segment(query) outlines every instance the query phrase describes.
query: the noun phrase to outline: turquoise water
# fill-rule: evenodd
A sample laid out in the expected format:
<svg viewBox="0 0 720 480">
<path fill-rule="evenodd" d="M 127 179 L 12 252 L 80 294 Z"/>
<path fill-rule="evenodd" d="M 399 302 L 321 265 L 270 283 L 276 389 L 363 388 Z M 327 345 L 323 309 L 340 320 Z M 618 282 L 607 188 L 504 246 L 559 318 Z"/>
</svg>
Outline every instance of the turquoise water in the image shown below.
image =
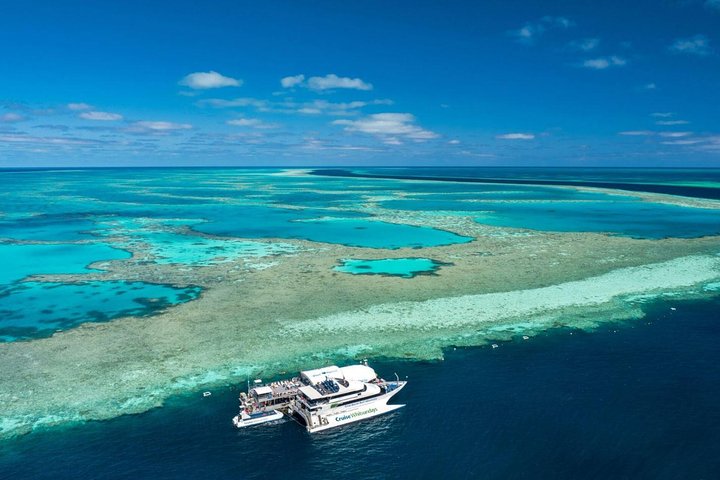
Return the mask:
<svg viewBox="0 0 720 480">
<path fill-rule="evenodd" d="M 24 218 L 12 221 L 0 221 L 0 238 L 6 238 L 16 240 L 68 241 L 74 241 L 92 238 L 90 231 L 96 228 L 95 222 L 82 218 L 73 219 L 66 216 L 57 217 L 45 216 L 38 217 Z"/>
<path fill-rule="evenodd" d="M 639 201 L 625 196 L 594 194 L 592 200 L 568 195 L 568 200 L 549 199 L 542 201 L 523 201 L 522 196 L 514 194 L 502 194 L 501 199 L 508 199 L 513 201 L 491 201 L 477 196 L 475 201 L 451 199 L 437 199 L 433 197 L 386 201 L 381 203 L 383 207 L 402 210 L 420 211 L 443 210 L 462 212 L 483 212 L 475 217 L 477 222 L 488 225 L 548 231 L 602 232 L 631 237 L 655 239 L 669 237 L 689 238 L 720 234 L 720 210 L 688 207 Z"/>
<path fill-rule="evenodd" d="M 29 240 L 70 241 L 88 238 L 88 231 L 96 228 L 99 220 L 109 218 L 186 219 L 198 232 L 243 239 L 273 238 L 302 239 L 373 248 L 423 247 L 464 242 L 465 238 L 435 229 L 385 224 L 370 221 L 366 203 L 379 201 L 379 206 L 393 209 L 423 211 L 491 211 L 477 220 L 494 225 L 561 231 L 601 231 L 644 238 L 693 237 L 718 233 L 718 216 L 715 210 L 655 204 L 638 201 L 626 196 L 547 186 L 415 181 L 407 180 L 275 175 L 281 170 L 205 169 L 109 169 L 105 170 L 6 172 L 0 173 L 0 212 L 8 217 L 0 223 L 0 237 Z M 581 170 L 558 172 L 557 179 L 588 178 L 610 181 L 617 172 L 594 171 L 590 174 Z M 518 169 L 491 169 L 486 171 L 496 177 L 518 176 Z M 626 171 L 620 177 L 640 181 L 642 172 Z M 484 171 L 448 169 L 445 173 L 473 175 Z M 658 181 L 668 182 L 673 173 L 651 171 L 657 173 Z M 688 180 L 697 181 L 708 172 L 689 172 Z M 439 174 L 437 169 L 421 169 L 414 173 Z M 374 172 L 386 173 L 396 171 L 382 169 Z"/>
<path fill-rule="evenodd" d="M 159 264 L 181 264 L 195 266 L 205 266 L 233 261 L 239 259 L 260 258 L 275 255 L 295 253 L 298 249 L 291 245 L 283 243 L 228 239 L 219 239 L 200 236 L 191 232 L 185 232 L 174 230 L 164 230 L 164 228 L 183 228 L 192 223 L 186 220 L 173 220 L 141 221 L 130 219 L 115 219 L 104 224 L 101 231 L 104 236 L 129 236 L 129 240 L 119 242 L 122 247 L 149 253 L 152 257 L 152 261 Z"/>
<path fill-rule="evenodd" d="M 144 233 L 139 239 L 150 246 L 150 251 L 154 257 L 154 262 L 161 264 L 180 264 L 202 266 L 228 262 L 241 258 L 257 258 L 293 252 L 297 250 L 291 245 L 279 243 L 267 243 L 227 239 L 222 240 L 170 232 L 152 232 Z"/>
<path fill-rule="evenodd" d="M 412 278 L 420 274 L 434 273 L 443 265 L 429 258 L 393 258 L 391 259 L 378 259 L 374 260 L 356 259 L 343 259 L 340 265 L 333 268 L 333 270 L 345 273 L 364 275 L 377 275 L 398 276 L 404 278 Z"/>
<path fill-rule="evenodd" d="M 488 185 L 482 184 L 476 185 L 474 190 L 466 191 L 459 186 L 452 190 L 444 191 L 445 195 L 432 195 L 439 192 L 427 187 L 432 186 L 436 182 L 428 182 L 429 184 L 424 191 L 415 185 L 410 191 L 411 195 L 402 200 L 383 201 L 381 205 L 391 208 L 404 205 L 404 209 L 423 210 L 467 210 L 472 209 L 472 202 L 493 200 L 522 201 L 536 200 L 544 202 L 559 201 L 622 201 L 633 200 L 633 197 L 595 192 L 582 191 L 570 188 L 521 186 L 511 185 Z"/>
<path fill-rule="evenodd" d="M 59 330 L 65 330 L 87 322 L 102 322 L 125 316 L 142 316 L 151 314 L 169 306 L 197 298 L 200 292 L 200 287 L 176 288 L 172 286 L 139 282 L 105 281 L 95 281 L 75 284 L 67 284 L 48 282 L 22 282 L 9 287 L 0 288 L 0 341 L 16 341 L 49 336 Z"/>
<path fill-rule="evenodd" d="M 678 206 L 634 201 L 618 201 L 614 202 L 587 203 L 563 202 L 532 204 L 485 202 L 478 205 L 480 209 L 490 212 L 476 217 L 476 221 L 490 225 L 552 231 L 605 232 L 631 237 L 656 239 L 666 237 L 689 238 L 720 234 L 720 210 L 682 207 Z"/>
<path fill-rule="evenodd" d="M 469 242 L 471 238 L 434 228 L 382 222 L 372 218 L 373 213 L 383 214 L 382 207 L 403 210 L 468 212 L 477 222 L 491 225 L 557 231 L 603 232 L 643 238 L 696 237 L 720 233 L 720 218 L 716 210 L 641 202 L 631 197 L 541 185 L 512 185 L 384 179 L 278 175 L 279 169 L 109 169 L 99 170 L 0 171 L 0 238 L 53 244 L 22 244 L 0 243 L 0 255 L 5 263 L 0 271 L 0 284 L 11 285 L 32 274 L 76 274 L 90 272 L 88 264 L 131 257 L 123 248 L 134 250 L 143 260 L 197 267 L 238 260 L 296 253 L 296 248 L 284 243 L 282 239 L 299 239 L 377 249 L 421 248 Z M 404 276 L 432 271 L 422 259 L 403 262 L 345 265 L 353 274 L 364 270 L 379 274 Z M 512 176 L 514 169 L 491 172 L 496 176 Z M 594 178 L 611 179 L 612 173 L 594 173 Z M 701 177 L 693 173 L 685 180 L 697 182 Z M 641 174 L 624 172 L 625 177 L 641 178 Z M 110 308 L 103 314 L 112 318 L 116 309 Z M 663 173 L 657 178 L 666 183 L 670 177 Z M 573 172 L 565 172 L 557 178 L 565 178 Z"/>
<path fill-rule="evenodd" d="M 305 209 L 301 210 L 255 206 L 246 206 L 236 209 L 224 209 L 223 214 L 207 216 L 210 221 L 196 224 L 192 228 L 197 231 L 208 234 L 228 237 L 247 238 L 273 238 L 298 239 L 371 248 L 427 247 L 469 242 L 471 239 L 449 232 L 427 227 L 420 227 L 366 220 L 367 214 L 350 210 L 342 212 L 330 210 Z"/>
<path fill-rule="evenodd" d="M 94 272 L 100 271 L 87 268 L 90 263 L 110 260 L 125 259 L 131 256 L 128 252 L 100 244 L 0 244 L 0 256 L 3 262 L 3 267 L 0 271 L 0 284 L 8 284 L 34 274 L 72 274 Z"/>
</svg>

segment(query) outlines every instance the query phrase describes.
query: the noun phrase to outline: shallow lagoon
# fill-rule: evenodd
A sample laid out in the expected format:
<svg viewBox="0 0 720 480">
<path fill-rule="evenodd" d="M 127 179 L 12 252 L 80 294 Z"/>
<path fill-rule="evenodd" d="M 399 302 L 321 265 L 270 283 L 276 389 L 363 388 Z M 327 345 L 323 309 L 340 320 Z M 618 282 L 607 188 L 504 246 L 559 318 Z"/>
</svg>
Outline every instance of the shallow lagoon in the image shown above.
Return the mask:
<svg viewBox="0 0 720 480">
<path fill-rule="evenodd" d="M 143 252 L 141 258 L 145 259 L 144 252 L 150 253 L 153 263 L 164 264 L 179 264 L 195 266 L 205 266 L 234 261 L 238 259 L 259 258 L 276 255 L 295 253 L 298 247 L 285 243 L 249 241 L 251 240 L 219 239 L 199 235 L 192 232 L 179 230 L 187 227 L 195 222 L 187 220 L 178 220 L 164 219 L 160 220 L 117 218 L 104 223 L 99 233 L 110 237 L 117 236 L 129 239 L 118 242 L 122 247 Z"/>
<path fill-rule="evenodd" d="M 242 258 L 258 258 L 281 254 L 293 253 L 297 249 L 291 245 L 280 243 L 268 243 L 228 239 L 216 239 L 172 232 L 148 232 L 139 237 L 141 241 L 147 243 L 156 263 L 163 264 L 180 264 L 200 266 L 229 262 Z"/>
<path fill-rule="evenodd" d="M 143 316 L 152 314 L 172 305 L 196 299 L 200 292 L 198 287 L 176 288 L 168 285 L 152 284 L 141 282 L 95 281 L 86 283 L 70 284 L 47 282 L 22 282 L 6 288 L 0 288 L 0 341 L 16 341 L 49 336 L 59 330 L 65 330 L 87 322 L 102 322 L 125 316 Z"/>
<path fill-rule="evenodd" d="M 358 275 L 377 275 L 396 276 L 404 278 L 411 278 L 421 274 L 431 274 L 438 270 L 442 264 L 427 258 L 390 258 L 386 259 L 367 260 L 363 259 L 343 259 L 340 265 L 334 267 L 334 271 Z"/>
<path fill-rule="evenodd" d="M 0 272 L 0 284 L 8 284 L 34 274 L 69 274 L 99 272 L 87 267 L 91 263 L 110 260 L 125 259 L 130 257 L 131 253 L 102 244 L 0 244 L 0 256 L 3 260 L 4 265 Z"/>
<path fill-rule="evenodd" d="M 332 243 L 359 247 L 393 249 L 408 247 L 419 248 L 470 242 L 471 238 L 461 236 L 451 232 L 431 228 L 359 219 L 346 218 L 298 219 L 291 221 L 283 218 L 281 226 L 273 216 L 255 223 L 243 223 L 238 219 L 219 220 L 194 226 L 195 230 L 214 235 L 247 238 L 277 237 L 303 239 L 318 242 Z"/>
</svg>

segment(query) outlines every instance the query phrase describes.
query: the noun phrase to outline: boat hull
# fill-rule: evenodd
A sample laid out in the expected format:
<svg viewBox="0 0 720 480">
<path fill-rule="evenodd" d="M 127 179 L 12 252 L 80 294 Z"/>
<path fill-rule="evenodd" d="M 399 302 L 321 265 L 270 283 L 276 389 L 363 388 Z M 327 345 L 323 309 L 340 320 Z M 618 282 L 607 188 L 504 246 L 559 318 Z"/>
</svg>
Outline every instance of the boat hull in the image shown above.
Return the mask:
<svg viewBox="0 0 720 480">
<path fill-rule="evenodd" d="M 306 422 L 306 428 L 310 433 L 318 432 L 368 419 L 394 411 L 405 406 L 404 404 L 396 405 L 388 405 L 387 402 L 405 386 L 405 382 L 401 382 L 398 387 L 392 391 L 377 397 L 345 406 L 334 408 L 324 411 L 318 412 L 310 422 Z"/>
<path fill-rule="evenodd" d="M 245 414 L 243 415 L 239 415 L 233 418 L 233 424 L 238 428 L 242 428 L 261 424 L 281 419 L 283 418 L 283 413 L 276 410 L 272 410 L 259 415 L 254 416 Z"/>
</svg>

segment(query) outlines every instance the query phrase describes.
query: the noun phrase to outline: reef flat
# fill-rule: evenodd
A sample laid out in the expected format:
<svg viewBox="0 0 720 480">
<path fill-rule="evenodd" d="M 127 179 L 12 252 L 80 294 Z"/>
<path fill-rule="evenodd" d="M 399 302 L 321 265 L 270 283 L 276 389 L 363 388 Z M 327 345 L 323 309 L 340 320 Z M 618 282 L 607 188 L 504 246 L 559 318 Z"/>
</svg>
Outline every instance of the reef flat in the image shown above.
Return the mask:
<svg viewBox="0 0 720 480">
<path fill-rule="evenodd" d="M 563 325 L 590 329 L 601 323 L 641 317 L 643 303 L 661 296 L 689 297 L 706 294 L 720 279 L 720 237 L 709 235 L 686 238 L 642 238 L 574 230 L 557 232 L 483 224 L 475 211 L 383 207 L 384 198 L 397 202 L 432 194 L 413 190 L 430 188 L 417 182 L 384 181 L 327 183 L 295 172 L 288 176 L 254 173 L 255 185 L 244 176 L 223 172 L 208 174 L 207 181 L 235 184 L 247 181 L 253 203 L 256 195 L 276 195 L 287 203 L 289 194 L 316 188 L 336 192 L 356 188 L 356 200 L 341 199 L 324 207 L 301 207 L 302 196 L 295 201 L 300 213 L 291 222 L 310 222 L 319 228 L 334 219 L 361 218 L 364 223 L 336 223 L 330 243 L 295 237 L 302 230 L 293 225 L 286 236 L 278 219 L 276 235 L 244 237 L 203 233 L 196 206 L 181 212 L 175 203 L 152 221 L 134 221 L 147 216 L 147 207 L 132 215 L 132 225 L 114 215 L 97 220 L 96 242 L 119 246 L 133 254 L 127 259 L 98 260 L 103 269 L 62 272 L 37 272 L 24 281 L 76 284 L 107 280 L 200 287 L 198 298 L 163 309 L 153 316 L 128 316 L 103 323 L 86 323 L 44 339 L 0 344 L 0 436 L 11 436 L 41 428 L 142 412 L 161 405 L 170 396 L 216 385 L 243 383 L 247 375 L 268 375 L 366 356 L 420 359 L 441 359 L 443 346 L 478 345 Z M 334 270 L 342 259 L 403 259 L 425 257 L 447 266 L 432 274 L 407 278 L 389 275 L 351 275 Z M 383 244 L 381 237 L 362 247 L 352 241 L 353 230 L 376 222 L 383 234 L 401 233 Z M 419 247 L 430 228 L 452 242 L 434 242 L 438 234 L 432 232 L 428 246 Z M 576 191 L 568 187 L 552 195 L 573 196 Z M 206 200 L 222 204 L 218 209 L 225 213 L 229 200 Z M 447 196 L 443 182 L 436 182 L 441 196 Z M 257 193 L 270 184 L 273 193 Z M 239 216 L 237 229 L 247 229 Z M 351 230 L 342 230 L 336 225 L 352 225 Z M 143 186 L 155 180 L 145 176 Z"/>
</svg>

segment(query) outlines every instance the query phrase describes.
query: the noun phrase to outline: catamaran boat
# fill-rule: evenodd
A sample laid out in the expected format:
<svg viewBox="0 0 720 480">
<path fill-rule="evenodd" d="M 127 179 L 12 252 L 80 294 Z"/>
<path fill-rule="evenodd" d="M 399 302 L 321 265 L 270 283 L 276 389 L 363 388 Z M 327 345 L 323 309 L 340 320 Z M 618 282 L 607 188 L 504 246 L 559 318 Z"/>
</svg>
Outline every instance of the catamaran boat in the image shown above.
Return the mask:
<svg viewBox="0 0 720 480">
<path fill-rule="evenodd" d="M 309 432 L 317 432 L 391 412 L 405 405 L 390 405 L 386 403 L 406 385 L 406 381 L 387 381 L 379 378 L 373 369 L 363 364 L 339 368 L 335 366 L 302 372 L 301 377 L 306 384 L 298 389 L 298 394 L 289 406 L 289 412 L 300 420 L 306 427 Z"/>
<path fill-rule="evenodd" d="M 400 380 L 388 381 L 380 378 L 372 368 L 365 363 L 343 367 L 331 366 L 301 372 L 300 377 L 265 385 L 260 385 L 248 390 L 248 394 L 240 394 L 241 411 L 232 421 L 239 428 L 268 422 L 282 418 L 283 414 L 287 414 L 305 426 L 309 432 L 317 432 L 391 412 L 405 405 L 388 405 L 388 401 L 408 383 Z"/>
</svg>

